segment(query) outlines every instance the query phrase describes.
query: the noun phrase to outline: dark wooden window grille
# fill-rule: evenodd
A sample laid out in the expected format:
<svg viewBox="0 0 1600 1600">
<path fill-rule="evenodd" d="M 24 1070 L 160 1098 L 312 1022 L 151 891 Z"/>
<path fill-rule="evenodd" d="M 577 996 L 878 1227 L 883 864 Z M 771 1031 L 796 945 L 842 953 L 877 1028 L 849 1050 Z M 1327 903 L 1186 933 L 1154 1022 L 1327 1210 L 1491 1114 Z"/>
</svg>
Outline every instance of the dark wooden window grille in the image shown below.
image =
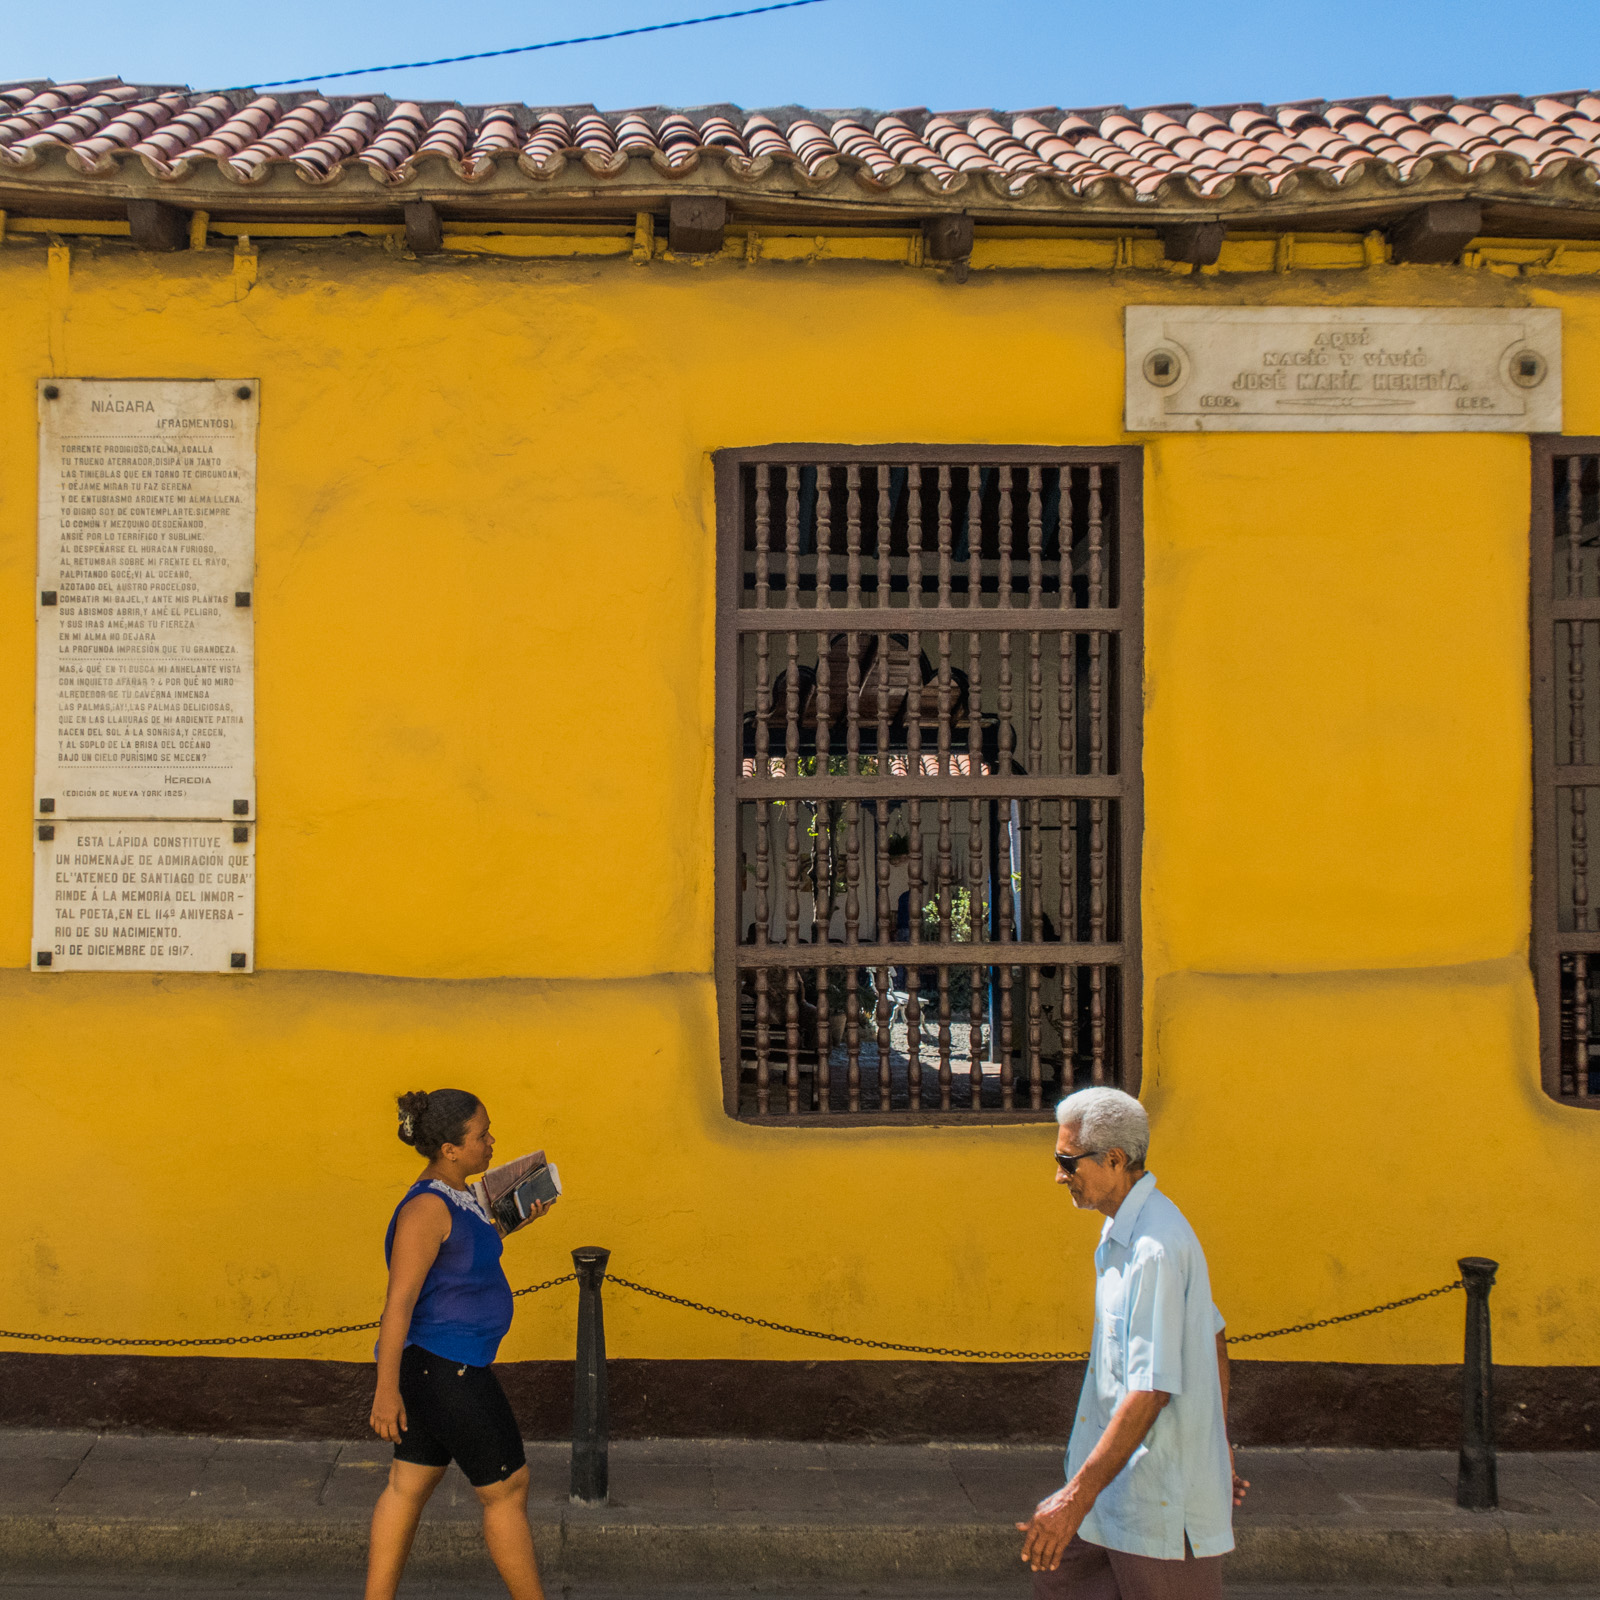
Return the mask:
<svg viewBox="0 0 1600 1600">
<path fill-rule="evenodd" d="M 1542 1072 L 1546 1092 L 1566 1104 L 1600 1106 L 1600 886 L 1591 870 L 1589 832 L 1600 825 L 1600 439 L 1549 438 L 1534 440 L 1531 587 L 1535 841 L 1533 952 L 1540 1011 Z"/>
<path fill-rule="evenodd" d="M 1141 635 L 1140 458 L 1136 449 L 965 451 L 912 447 L 857 452 L 815 445 L 718 454 L 719 576 L 717 953 L 725 1096 L 731 1114 L 780 1120 L 1038 1118 L 1070 1087 L 1106 1082 L 1138 1091 L 1140 1040 L 1139 940 Z"/>
</svg>

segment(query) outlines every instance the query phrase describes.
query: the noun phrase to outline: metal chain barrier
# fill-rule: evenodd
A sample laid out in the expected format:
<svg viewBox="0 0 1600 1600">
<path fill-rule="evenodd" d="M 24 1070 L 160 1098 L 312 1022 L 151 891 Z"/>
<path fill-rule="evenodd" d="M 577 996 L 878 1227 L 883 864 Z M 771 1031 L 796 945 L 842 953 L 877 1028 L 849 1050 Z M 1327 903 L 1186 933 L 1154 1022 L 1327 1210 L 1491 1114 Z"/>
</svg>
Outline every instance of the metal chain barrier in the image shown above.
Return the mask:
<svg viewBox="0 0 1600 1600">
<path fill-rule="evenodd" d="M 639 1294 L 736 1323 L 801 1337 L 880 1351 L 974 1360 L 1047 1361 L 1086 1361 L 1090 1352 L 1030 1352 L 979 1350 L 898 1343 L 803 1328 L 704 1304 L 610 1274 L 605 1281 Z M 205 1338 L 139 1339 L 60 1335 L 0 1330 L 0 1339 L 45 1343 L 128 1348 L 179 1348 L 212 1347 L 305 1340 L 379 1329 L 379 1321 L 294 1332 Z M 1464 1287 L 1460 1278 L 1434 1289 L 1358 1311 L 1268 1331 L 1228 1337 L 1229 1346 L 1317 1330 L 1391 1311 L 1445 1295 Z M 576 1273 L 570 1273 L 514 1291 L 514 1298 L 532 1295 L 576 1280 Z"/>
<path fill-rule="evenodd" d="M 608 1274 L 605 1281 L 654 1298 L 731 1321 L 775 1331 L 864 1348 L 895 1352 L 977 1359 L 1062 1361 L 1087 1359 L 1087 1352 L 1056 1352 L 1036 1353 L 968 1350 L 905 1344 L 857 1338 L 845 1335 L 801 1328 L 702 1304 Z"/>
<path fill-rule="evenodd" d="M 903 1353 L 985 1360 L 1060 1361 L 1087 1360 L 1090 1352 L 1021 1352 L 973 1350 L 892 1343 L 806 1329 L 713 1307 L 608 1274 L 606 1281 L 641 1294 L 727 1320 L 789 1334 L 864 1348 Z M 1360 1319 L 1447 1294 L 1464 1287 L 1459 1278 L 1447 1285 L 1360 1311 L 1290 1327 L 1229 1338 L 1228 1345 L 1250 1342 L 1321 1328 Z"/>
<path fill-rule="evenodd" d="M 223 1346 L 303 1340 L 379 1329 L 381 1320 L 364 1323 L 281 1333 L 203 1338 L 139 1339 L 58 1335 L 0 1330 L 0 1339 L 47 1343 L 130 1348 L 182 1348 Z M 577 1279 L 574 1272 L 513 1292 L 513 1298 L 533 1294 Z"/>
<path fill-rule="evenodd" d="M 1458 1278 L 1452 1282 L 1422 1293 L 1355 1312 L 1265 1332 L 1230 1337 L 1226 1340 L 1230 1345 L 1272 1338 L 1295 1333 L 1316 1330 L 1382 1313 L 1451 1293 L 1464 1287 L 1462 1280 Z"/>
<path fill-rule="evenodd" d="M 513 1298 L 534 1294 L 564 1283 L 577 1281 L 577 1273 L 570 1272 L 565 1275 L 514 1291 Z"/>
</svg>

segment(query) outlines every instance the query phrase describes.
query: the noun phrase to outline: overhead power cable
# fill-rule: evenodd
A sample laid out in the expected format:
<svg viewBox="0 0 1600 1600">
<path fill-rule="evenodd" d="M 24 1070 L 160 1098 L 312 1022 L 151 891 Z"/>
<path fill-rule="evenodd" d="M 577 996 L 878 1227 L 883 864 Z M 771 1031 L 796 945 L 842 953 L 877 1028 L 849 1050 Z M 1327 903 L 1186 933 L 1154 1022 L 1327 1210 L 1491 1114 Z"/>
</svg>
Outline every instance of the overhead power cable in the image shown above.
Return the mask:
<svg viewBox="0 0 1600 1600">
<path fill-rule="evenodd" d="M 729 12 L 629 28 L 593 35 L 568 38 L 522 46 L 435 59 L 344 70 L 234 87 L 241 90 L 287 87 L 382 72 L 391 72 L 463 63 L 679 29 L 787 10 L 825 2 L 821 0 L 780 0 L 776 3 Z"/>
</svg>

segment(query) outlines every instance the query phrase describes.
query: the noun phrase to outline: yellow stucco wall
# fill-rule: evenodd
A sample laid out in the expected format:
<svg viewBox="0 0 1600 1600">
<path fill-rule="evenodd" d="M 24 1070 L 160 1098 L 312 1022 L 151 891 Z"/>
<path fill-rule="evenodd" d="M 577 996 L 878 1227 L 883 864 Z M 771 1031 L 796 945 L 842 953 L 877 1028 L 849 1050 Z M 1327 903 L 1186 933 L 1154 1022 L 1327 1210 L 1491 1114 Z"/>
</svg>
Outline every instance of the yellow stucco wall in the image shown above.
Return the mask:
<svg viewBox="0 0 1600 1600">
<path fill-rule="evenodd" d="M 249 292 L 225 252 L 154 259 L 111 244 L 61 257 L 15 243 L 0 250 L 0 817 L 0 1074 L 9 1133 L 31 1152 L 0 1175 L 0 1302 L 12 1327 L 153 1336 L 272 1331 L 377 1315 L 383 1223 L 416 1162 L 392 1137 L 395 1091 L 452 1082 L 484 1095 L 506 1152 L 544 1143 L 570 1189 L 550 1220 L 507 1245 L 515 1284 L 566 1271 L 569 1246 L 606 1243 L 624 1276 L 770 1317 L 892 1340 L 1024 1349 L 1083 1346 L 1096 1219 L 1075 1215 L 1051 1181 L 1050 1129 L 750 1129 L 722 1112 L 712 985 L 713 449 L 786 440 L 1121 444 L 1121 307 L 1173 296 L 1217 302 L 1559 305 L 1565 313 L 1567 431 L 1600 433 L 1600 286 L 1429 268 L 1178 279 L 1159 273 L 976 273 L 965 286 L 900 266 L 438 260 L 417 264 L 363 245 L 265 246 Z M 1539 1091 L 1528 946 L 1527 447 L 1518 437 L 1357 434 L 1146 438 L 1146 1096 L 1156 1120 L 1152 1166 L 1199 1228 L 1235 1332 L 1335 1313 L 1444 1282 L 1463 1252 L 1497 1256 L 1496 1355 L 1509 1363 L 1600 1363 L 1600 1116 L 1554 1106 Z M 261 382 L 257 609 L 259 973 L 249 978 L 29 974 L 36 380 L 43 376 L 257 376 Z M 836 1352 L 612 1293 L 606 1314 L 615 1355 L 815 1358 Z M 1449 1361 L 1459 1353 L 1459 1300 L 1257 1349 L 1278 1360 Z M 570 1293 L 524 1303 L 506 1357 L 558 1356 L 571 1349 Z M 361 1357 L 360 1336 L 266 1352 Z"/>
</svg>

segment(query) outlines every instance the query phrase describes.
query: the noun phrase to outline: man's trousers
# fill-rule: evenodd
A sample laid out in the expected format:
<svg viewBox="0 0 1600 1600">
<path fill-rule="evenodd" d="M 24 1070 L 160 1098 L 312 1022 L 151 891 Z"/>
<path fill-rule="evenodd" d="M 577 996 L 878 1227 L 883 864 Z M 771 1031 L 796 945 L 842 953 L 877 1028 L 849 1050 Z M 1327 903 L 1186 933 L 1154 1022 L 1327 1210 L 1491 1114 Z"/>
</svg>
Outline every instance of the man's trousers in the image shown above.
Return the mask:
<svg viewBox="0 0 1600 1600">
<path fill-rule="evenodd" d="M 1055 1572 L 1033 1572 L 1033 1600 L 1222 1600 L 1222 1556 L 1197 1558 L 1189 1548 L 1186 1537 L 1184 1560 L 1162 1559 L 1110 1550 L 1074 1536 Z"/>
</svg>

